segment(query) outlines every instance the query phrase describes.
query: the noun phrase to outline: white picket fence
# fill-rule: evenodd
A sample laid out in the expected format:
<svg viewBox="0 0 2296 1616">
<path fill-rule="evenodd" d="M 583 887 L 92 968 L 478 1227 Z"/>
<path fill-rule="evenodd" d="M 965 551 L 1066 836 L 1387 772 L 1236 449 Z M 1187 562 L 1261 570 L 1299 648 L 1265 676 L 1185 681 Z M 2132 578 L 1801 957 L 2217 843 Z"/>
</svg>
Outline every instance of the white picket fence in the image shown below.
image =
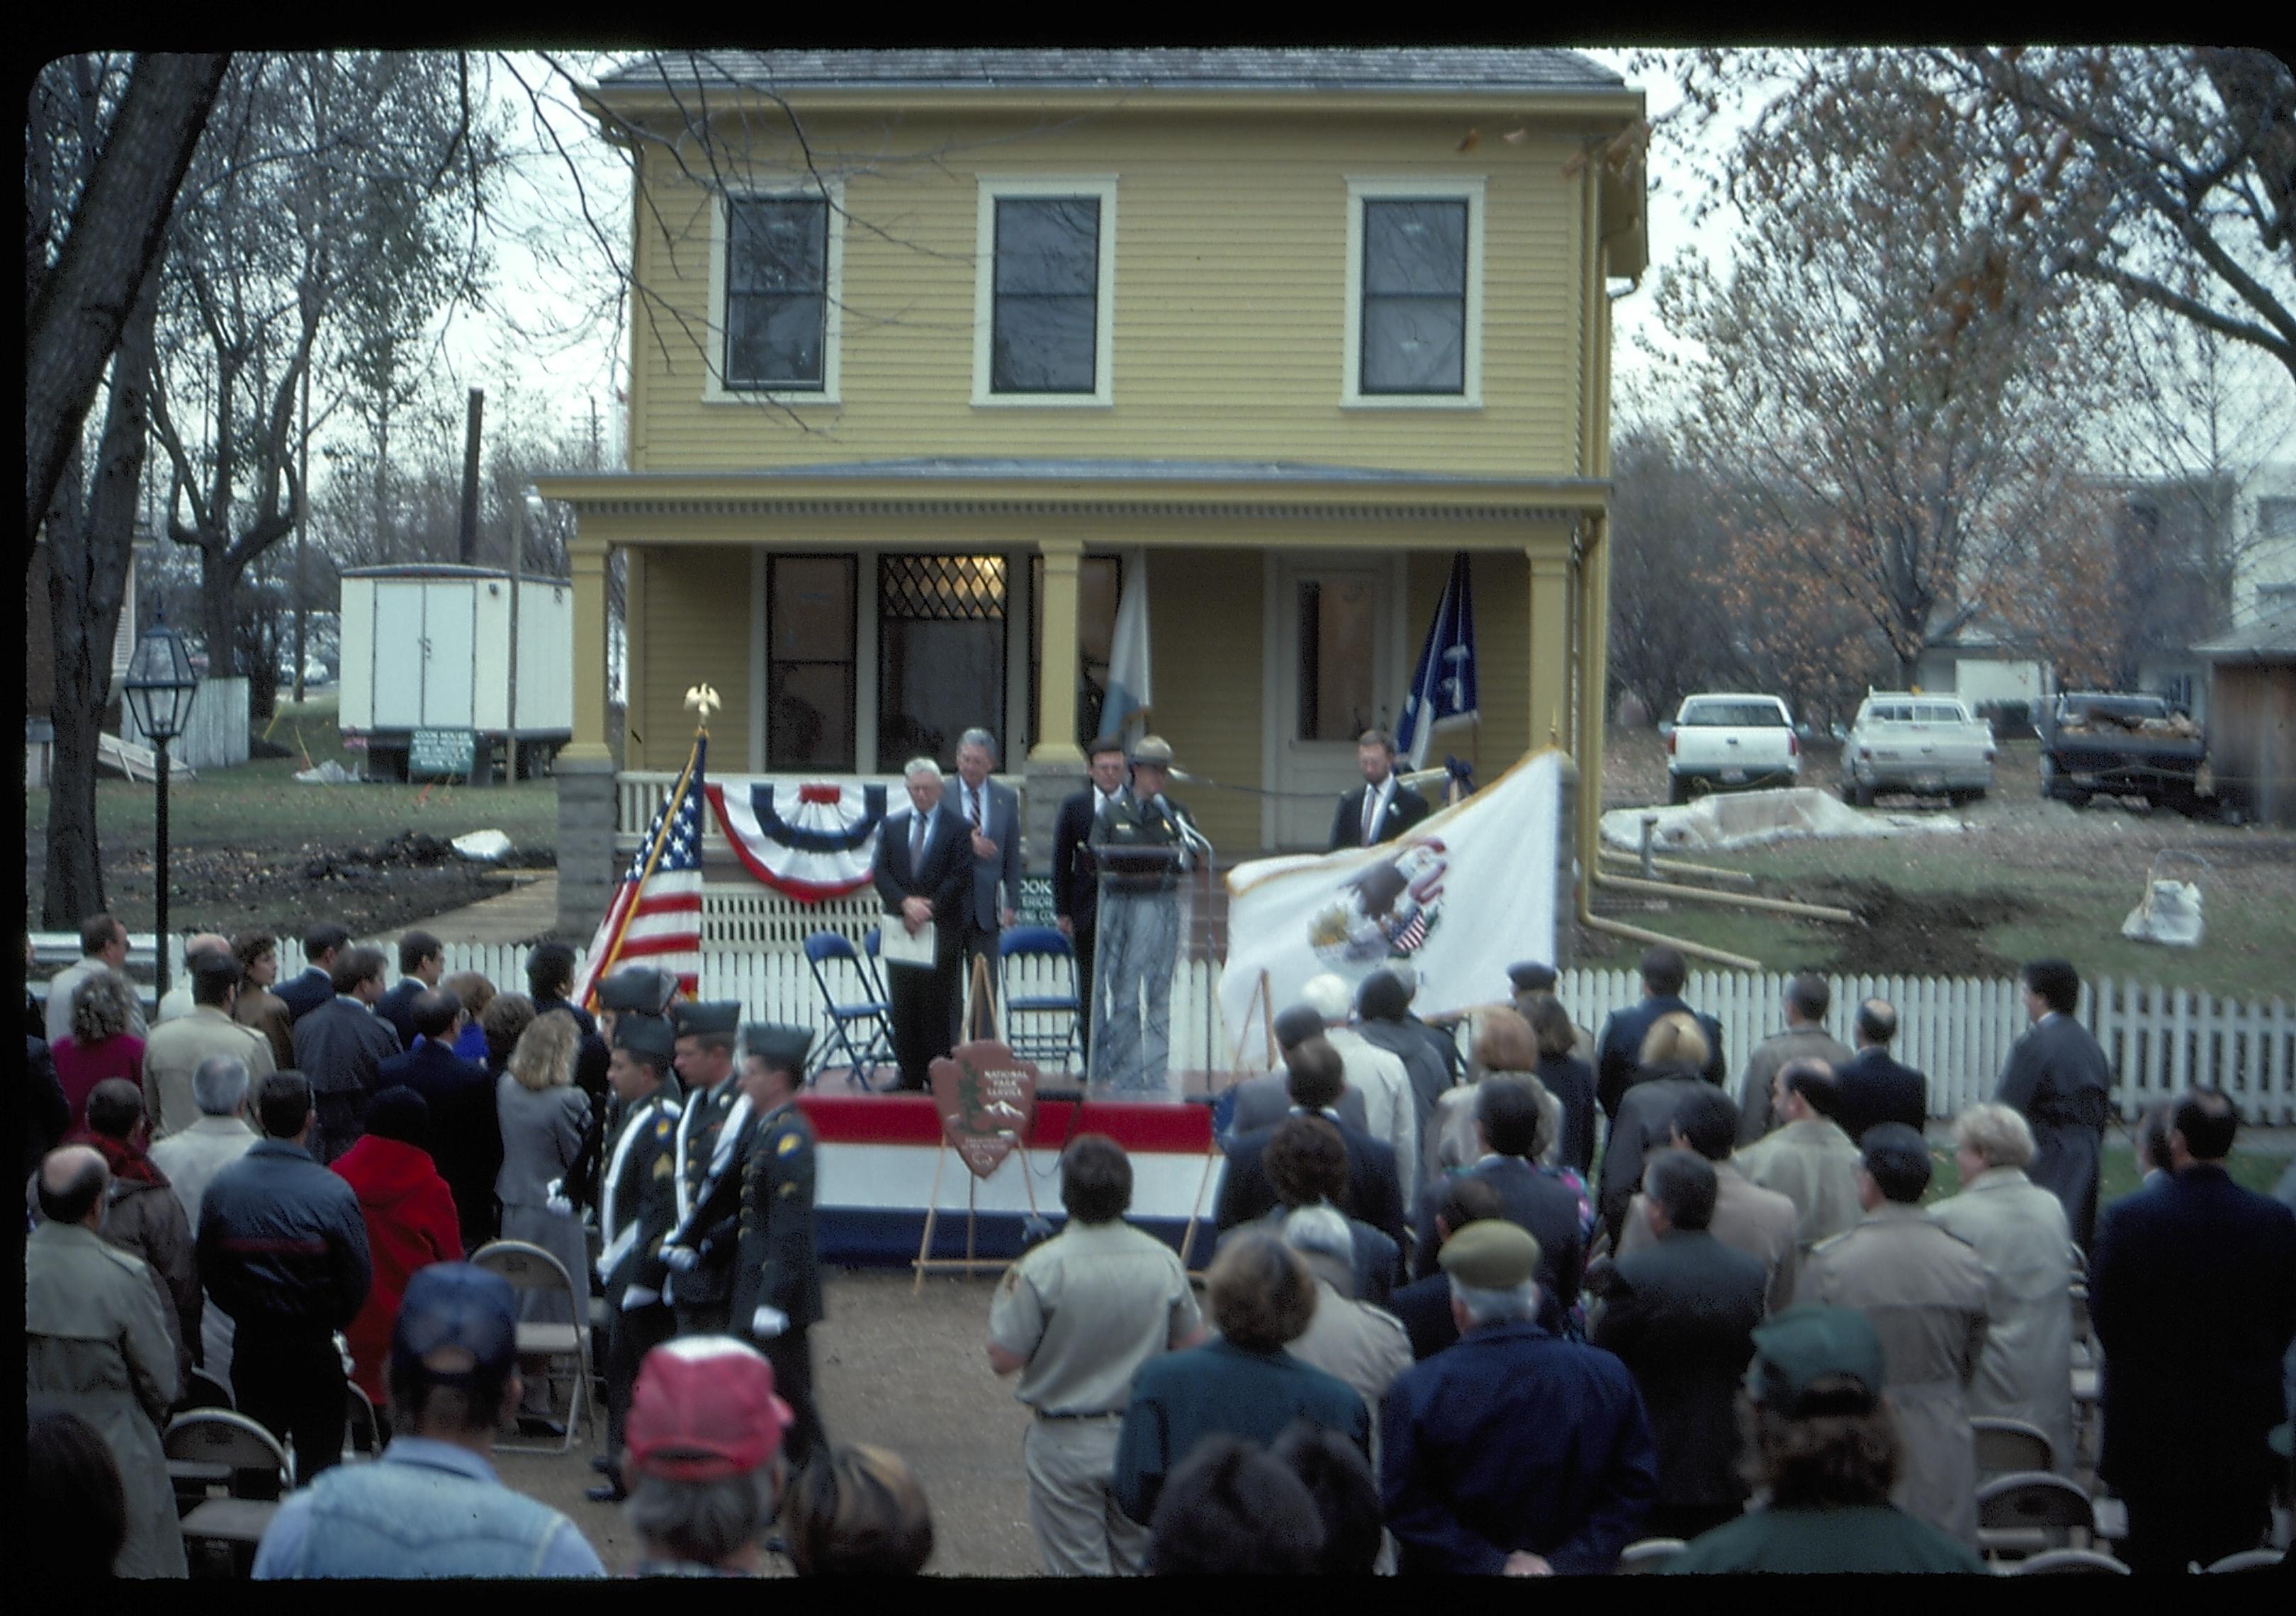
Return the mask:
<svg viewBox="0 0 2296 1616">
<path fill-rule="evenodd" d="M 2115 1098 L 2122 1117 L 2133 1118 L 2155 1099 L 2210 1082 L 2226 1090 L 2251 1125 L 2296 1125 L 2296 1012 L 2286 999 L 2243 1002 L 2123 980 L 2087 984 L 2078 1014 L 2098 1038 L 2119 1078 Z M 1897 1006 L 1900 1027 L 1893 1054 L 1930 1076 L 1931 1116 L 1943 1120 L 1992 1094 L 2011 1046 L 2027 1025 L 2021 990 L 2013 980 L 1831 975 L 1833 1029 L 1845 1033 L 1857 1002 L 1877 996 Z M 704 950 L 701 996 L 740 1000 L 745 1018 L 827 1027 L 820 993 L 805 956 L 789 943 Z M 1733 1086 L 1754 1045 L 1783 1028 L 1784 975 L 1694 972 L 1684 997 L 1720 1021 Z M 1218 1006 L 1218 962 L 1184 961 L 1176 972 L 1172 1001 L 1172 1061 L 1182 1070 L 1227 1070 L 1237 1065 L 1234 1044 Z M 1576 1020 L 1591 1029 L 1642 995 L 1633 971 L 1572 969 L 1562 972 L 1557 992 Z M 447 944 L 447 970 L 479 970 L 501 987 L 523 986 L 526 949 L 517 945 Z M 1015 970 L 1014 983 L 1033 993 L 1066 982 L 1053 966 L 1033 962 Z M 850 978 L 832 980 L 840 999 L 859 997 Z M 838 926 L 857 939 L 864 926 Z M 1242 1063 L 1259 1065 L 1256 1049 Z"/>
</svg>

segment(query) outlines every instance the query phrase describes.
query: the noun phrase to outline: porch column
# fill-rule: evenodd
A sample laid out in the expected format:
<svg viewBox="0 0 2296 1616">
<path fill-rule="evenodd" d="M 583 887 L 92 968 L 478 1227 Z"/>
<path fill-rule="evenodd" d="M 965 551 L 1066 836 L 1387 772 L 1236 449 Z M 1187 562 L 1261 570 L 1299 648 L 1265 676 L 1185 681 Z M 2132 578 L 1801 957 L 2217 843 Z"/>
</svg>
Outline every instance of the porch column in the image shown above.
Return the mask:
<svg viewBox="0 0 2296 1616">
<path fill-rule="evenodd" d="M 1078 587 L 1083 540 L 1057 538 L 1038 541 L 1043 564 L 1037 729 L 1024 764 L 1024 865 L 1030 875 L 1043 875 L 1050 870 L 1054 826 L 1061 800 L 1080 786 L 1085 775 L 1085 758 L 1075 742 L 1078 672 Z"/>
<path fill-rule="evenodd" d="M 1542 548 L 1529 550 L 1529 745 L 1535 751 L 1549 744 L 1565 744 L 1570 731 L 1570 579 L 1568 555 Z"/>
<path fill-rule="evenodd" d="M 611 761 L 606 732 L 608 686 L 608 546 L 603 540 L 576 538 L 569 546 L 573 596 L 574 680 L 571 739 L 560 754 L 562 759 L 594 762 Z"/>
<path fill-rule="evenodd" d="M 607 543 L 578 537 L 569 546 L 573 592 L 574 674 L 572 736 L 553 765 L 558 797 L 558 936 L 578 946 L 590 937 L 611 898 L 615 874 L 613 845 L 617 816 L 614 762 L 605 733 L 608 683 Z"/>
</svg>

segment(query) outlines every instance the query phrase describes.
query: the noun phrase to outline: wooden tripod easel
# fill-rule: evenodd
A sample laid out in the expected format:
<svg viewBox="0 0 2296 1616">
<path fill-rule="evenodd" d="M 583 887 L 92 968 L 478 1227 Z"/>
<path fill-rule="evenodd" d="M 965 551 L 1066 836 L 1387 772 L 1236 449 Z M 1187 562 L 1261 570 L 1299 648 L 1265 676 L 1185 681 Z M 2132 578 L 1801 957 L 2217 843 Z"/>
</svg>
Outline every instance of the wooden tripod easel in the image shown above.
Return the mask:
<svg viewBox="0 0 2296 1616">
<path fill-rule="evenodd" d="M 946 1120 L 943 1125 L 927 1215 L 914 1267 L 913 1295 L 921 1294 L 922 1281 L 928 1270 L 951 1270 L 970 1274 L 982 1269 L 1001 1270 L 1009 1265 L 1005 1259 L 981 1259 L 977 1257 L 977 1193 L 981 1178 L 969 1169 L 965 1256 L 962 1259 L 937 1259 L 931 1255 L 939 1211 L 939 1198 L 947 1158 L 952 1150 Z M 996 1036 L 994 995 L 985 956 L 973 957 L 970 1006 L 964 1038 L 967 1041 Z M 999 1136 L 1013 1138 L 1014 1148 L 1007 1161 L 1018 1158 L 1031 1215 L 1038 1215 L 1033 1177 L 1028 1169 L 1026 1141 L 1011 1130 L 999 1130 Z M 996 1171 L 1002 1173 L 1005 1164 L 1000 1163 Z"/>
</svg>

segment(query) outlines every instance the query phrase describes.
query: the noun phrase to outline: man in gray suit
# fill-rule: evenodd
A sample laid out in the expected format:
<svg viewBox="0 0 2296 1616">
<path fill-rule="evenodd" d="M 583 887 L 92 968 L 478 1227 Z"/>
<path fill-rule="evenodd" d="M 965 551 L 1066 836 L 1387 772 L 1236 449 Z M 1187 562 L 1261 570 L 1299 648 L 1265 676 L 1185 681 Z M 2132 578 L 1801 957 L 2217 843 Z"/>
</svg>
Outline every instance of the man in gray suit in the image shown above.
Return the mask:
<svg viewBox="0 0 2296 1616">
<path fill-rule="evenodd" d="M 1280 1062 L 1273 1070 L 1234 1086 L 1235 1103 L 1224 1137 L 1230 1141 L 1283 1120 L 1292 1110 L 1288 1069 Z M 1273 1028 L 1280 1055 L 1287 1056 L 1294 1047 L 1308 1039 L 1324 1036 L 1324 1025 L 1321 1012 L 1305 1004 L 1292 1006 L 1275 1017 Z M 1349 1087 L 1343 1088 L 1332 1107 L 1344 1122 L 1359 1131 L 1366 1131 L 1365 1102 L 1361 1094 Z"/>
<path fill-rule="evenodd" d="M 2058 958 L 2028 963 L 2020 976 L 2031 1026 L 2011 1049 L 1995 1098 L 2026 1118 L 2038 1147 L 2027 1172 L 2031 1181 L 2054 1192 L 2065 1207 L 2073 1241 L 2086 1251 L 2091 1249 L 2095 1234 L 2103 1130 L 2110 1110 L 2111 1065 L 2095 1038 L 2075 1018 L 2080 982 L 2072 964 Z"/>
<path fill-rule="evenodd" d="M 996 760 L 996 742 L 987 730 L 976 727 L 963 732 L 956 756 L 957 782 L 947 806 L 968 828 L 973 854 L 972 897 L 964 941 L 964 972 L 969 984 L 974 955 L 987 957 L 993 983 L 997 974 L 997 941 L 1001 928 L 1013 924 L 1019 903 L 1021 874 L 1018 794 L 989 776 Z"/>
</svg>

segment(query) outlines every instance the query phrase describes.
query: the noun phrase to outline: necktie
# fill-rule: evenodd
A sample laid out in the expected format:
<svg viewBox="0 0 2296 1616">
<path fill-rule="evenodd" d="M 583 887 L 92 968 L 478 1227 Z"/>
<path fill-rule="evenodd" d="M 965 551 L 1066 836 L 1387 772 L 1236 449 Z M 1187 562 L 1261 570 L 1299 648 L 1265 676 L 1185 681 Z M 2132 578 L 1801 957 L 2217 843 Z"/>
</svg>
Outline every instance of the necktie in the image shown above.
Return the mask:
<svg viewBox="0 0 2296 1616">
<path fill-rule="evenodd" d="M 913 814 L 912 856 L 913 876 L 921 870 L 924 852 L 927 821 L 922 814 Z"/>
<path fill-rule="evenodd" d="M 980 788 L 971 788 L 969 794 L 972 824 L 976 832 L 985 833 L 985 828 Z"/>
<path fill-rule="evenodd" d="M 1379 788 L 1366 786 L 1363 829 L 1363 844 L 1367 847 L 1374 844 L 1375 825 L 1377 821 L 1381 792 Z"/>
</svg>

